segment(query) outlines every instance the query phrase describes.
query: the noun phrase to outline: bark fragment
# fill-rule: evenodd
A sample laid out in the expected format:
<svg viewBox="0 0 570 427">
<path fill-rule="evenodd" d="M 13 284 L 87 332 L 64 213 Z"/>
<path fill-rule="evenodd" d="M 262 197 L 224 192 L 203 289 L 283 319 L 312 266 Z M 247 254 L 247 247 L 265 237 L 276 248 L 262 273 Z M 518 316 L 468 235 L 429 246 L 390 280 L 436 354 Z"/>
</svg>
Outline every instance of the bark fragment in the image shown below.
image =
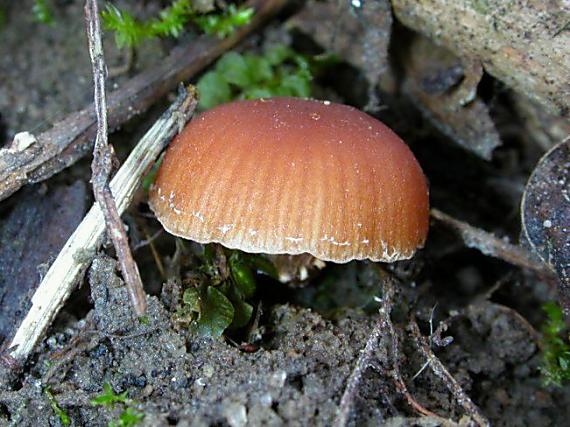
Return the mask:
<svg viewBox="0 0 570 427">
<path fill-rule="evenodd" d="M 562 31 L 570 20 L 570 4 L 563 0 L 521 0 L 503 1 L 471 0 L 392 0 L 395 16 L 407 26 L 427 36 L 437 43 L 445 46 L 461 57 L 480 61 L 487 72 L 513 89 L 540 103 L 552 112 L 565 117 L 570 116 L 570 80 L 568 72 L 570 68 L 570 32 Z"/>
</svg>

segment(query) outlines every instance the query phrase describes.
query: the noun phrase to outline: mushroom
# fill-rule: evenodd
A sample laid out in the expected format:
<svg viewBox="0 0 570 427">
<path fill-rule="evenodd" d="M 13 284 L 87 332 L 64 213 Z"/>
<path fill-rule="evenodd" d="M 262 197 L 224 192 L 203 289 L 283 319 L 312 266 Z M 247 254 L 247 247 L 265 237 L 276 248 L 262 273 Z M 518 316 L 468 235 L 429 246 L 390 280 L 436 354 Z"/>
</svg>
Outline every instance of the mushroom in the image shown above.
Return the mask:
<svg viewBox="0 0 570 427">
<path fill-rule="evenodd" d="M 416 159 L 405 143 L 383 123 L 352 107 L 325 101 L 279 97 L 267 99 L 239 101 L 221 105 L 202 114 L 189 123 L 168 148 L 150 193 L 150 206 L 166 230 L 172 234 L 201 243 L 219 243 L 228 248 L 253 253 L 299 255 L 309 254 L 320 260 L 344 263 L 353 260 L 366 260 L 388 262 L 410 258 L 425 241 L 428 228 L 428 190 L 425 177 Z"/>
</svg>

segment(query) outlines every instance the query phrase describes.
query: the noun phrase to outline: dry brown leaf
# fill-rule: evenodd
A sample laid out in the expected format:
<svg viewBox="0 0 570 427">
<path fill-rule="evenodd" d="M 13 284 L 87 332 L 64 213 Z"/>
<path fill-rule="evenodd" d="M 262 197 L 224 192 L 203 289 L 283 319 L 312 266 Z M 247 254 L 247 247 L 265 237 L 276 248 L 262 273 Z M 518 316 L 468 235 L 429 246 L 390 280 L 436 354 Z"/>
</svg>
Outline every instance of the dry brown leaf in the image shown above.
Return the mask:
<svg viewBox="0 0 570 427">
<path fill-rule="evenodd" d="M 544 155 L 538 163 L 527 184 L 521 204 L 521 210 L 523 234 L 530 244 L 533 250 L 546 262 L 553 266 L 559 277 L 559 291 L 561 300 L 566 317 L 570 318 L 570 137 Z"/>
<path fill-rule="evenodd" d="M 482 74 L 480 64 L 472 61 L 462 61 L 445 49 L 434 44 L 422 35 L 414 38 L 406 55 L 403 55 L 402 60 L 406 74 L 403 83 L 403 89 L 412 99 L 428 120 L 455 143 L 489 161 L 495 148 L 501 144 L 500 137 L 490 116 L 488 108 L 484 102 L 476 96 L 476 89 Z"/>
</svg>

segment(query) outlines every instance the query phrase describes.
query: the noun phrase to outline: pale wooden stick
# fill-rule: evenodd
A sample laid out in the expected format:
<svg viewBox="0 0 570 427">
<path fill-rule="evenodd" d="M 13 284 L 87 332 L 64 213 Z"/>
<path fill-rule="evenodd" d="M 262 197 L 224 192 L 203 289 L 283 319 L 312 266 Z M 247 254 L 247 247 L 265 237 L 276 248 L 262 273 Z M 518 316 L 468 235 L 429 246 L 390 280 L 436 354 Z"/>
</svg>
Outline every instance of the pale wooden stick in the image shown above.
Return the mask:
<svg viewBox="0 0 570 427">
<path fill-rule="evenodd" d="M 97 249 L 105 230 L 105 222 L 98 204 L 94 204 L 79 226 L 68 240 L 37 289 L 32 299 L 32 306 L 16 333 L 10 345 L 10 356 L 20 362 L 25 361 L 73 290 L 85 271 Z M 129 205 L 145 174 L 163 149 L 193 113 L 197 100 L 193 89 L 181 91 L 175 102 L 156 122 L 140 141 L 112 180 L 110 186 L 117 205 L 119 215 L 123 213 Z"/>
</svg>

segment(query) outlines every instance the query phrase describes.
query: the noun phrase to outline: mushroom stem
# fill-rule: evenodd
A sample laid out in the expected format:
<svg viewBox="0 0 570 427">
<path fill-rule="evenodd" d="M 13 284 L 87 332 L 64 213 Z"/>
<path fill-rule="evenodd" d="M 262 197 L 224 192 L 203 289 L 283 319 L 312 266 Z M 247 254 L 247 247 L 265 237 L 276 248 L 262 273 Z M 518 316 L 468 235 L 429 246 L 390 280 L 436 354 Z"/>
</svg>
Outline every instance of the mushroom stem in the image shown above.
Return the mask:
<svg viewBox="0 0 570 427">
<path fill-rule="evenodd" d="M 326 266 L 325 262 L 309 254 L 301 254 L 299 255 L 269 255 L 268 257 L 272 262 L 277 270 L 278 278 L 281 283 L 300 283 L 305 281 L 317 271 L 321 270 Z"/>
</svg>

